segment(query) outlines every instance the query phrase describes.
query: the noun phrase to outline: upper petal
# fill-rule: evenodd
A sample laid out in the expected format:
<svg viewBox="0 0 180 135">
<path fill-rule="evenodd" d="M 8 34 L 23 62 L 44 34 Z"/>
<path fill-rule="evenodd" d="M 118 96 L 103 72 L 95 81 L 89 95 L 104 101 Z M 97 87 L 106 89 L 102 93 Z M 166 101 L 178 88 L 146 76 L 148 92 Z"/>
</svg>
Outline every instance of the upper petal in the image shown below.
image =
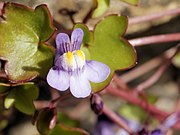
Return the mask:
<svg viewBox="0 0 180 135">
<path fill-rule="evenodd" d="M 64 33 L 59 33 L 56 37 L 56 42 L 57 54 L 63 55 L 62 54 L 67 52 L 70 51 L 71 51 L 70 40 L 68 35 Z"/>
<path fill-rule="evenodd" d="M 77 97 L 78 98 L 84 98 L 90 95 L 91 91 L 91 86 L 89 82 L 86 77 L 86 76 L 83 75 L 83 73 L 79 74 L 72 74 L 72 76 L 70 78 L 70 90 L 73 96 Z"/>
<path fill-rule="evenodd" d="M 97 61 L 93 61 L 89 60 L 90 61 L 86 61 L 86 63 L 84 67 L 84 71 L 87 78 L 89 80 L 93 82 L 94 82 L 98 83 L 103 81 L 106 80 L 110 73 L 110 69 L 107 65 Z"/>
<path fill-rule="evenodd" d="M 71 43 L 73 47 L 73 52 L 75 50 L 79 50 L 81 46 L 84 34 L 83 30 L 79 28 L 77 28 L 72 32 L 71 39 Z"/>
<path fill-rule="evenodd" d="M 68 89 L 69 87 L 69 82 L 70 78 L 68 73 L 62 70 L 56 69 L 54 68 L 56 67 L 54 67 L 50 69 L 48 74 L 47 77 L 47 81 L 50 86 L 57 89 L 61 91 L 64 91 Z"/>
</svg>

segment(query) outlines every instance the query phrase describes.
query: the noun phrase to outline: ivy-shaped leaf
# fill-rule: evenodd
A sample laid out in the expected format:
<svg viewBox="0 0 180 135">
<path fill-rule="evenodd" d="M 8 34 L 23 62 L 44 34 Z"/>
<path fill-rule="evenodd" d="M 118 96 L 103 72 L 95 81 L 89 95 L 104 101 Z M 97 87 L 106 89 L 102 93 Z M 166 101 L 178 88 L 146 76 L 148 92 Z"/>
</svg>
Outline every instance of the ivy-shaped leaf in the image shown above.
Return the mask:
<svg viewBox="0 0 180 135">
<path fill-rule="evenodd" d="M 134 49 L 127 40 L 126 41 L 123 37 L 127 27 L 127 17 L 123 16 L 119 16 L 113 15 L 114 16 L 109 16 L 107 17 L 97 24 L 94 30 L 94 38 L 93 42 L 88 43 L 87 41 L 88 46 L 84 46 L 88 48 L 88 54 L 86 51 L 85 54 L 90 55 L 90 59 L 95 60 L 102 62 L 106 64 L 110 67 L 111 71 L 111 73 L 107 80 L 101 83 L 92 83 L 93 88 L 93 92 L 96 92 L 103 89 L 111 80 L 113 75 L 114 71 L 119 69 L 120 70 L 126 69 L 132 67 L 136 62 L 136 54 Z M 84 26 L 79 24 L 77 27 L 83 28 Z M 88 34 L 86 30 L 83 34 Z"/>
<path fill-rule="evenodd" d="M 104 14 L 109 8 L 110 0 L 95 0 L 94 3 L 96 4 L 94 4 L 96 8 L 93 13 L 92 17 L 95 18 L 100 16 Z"/>
<path fill-rule="evenodd" d="M 109 8 L 110 4 L 110 0 L 93 0 L 93 6 L 94 12 L 93 10 L 92 18 L 96 18 L 102 16 Z M 138 5 L 139 1 L 140 0 L 120 0 L 122 1 L 132 5 L 136 5 L 134 6 Z"/>
<path fill-rule="evenodd" d="M 71 118 L 67 115 L 60 112 L 58 112 L 57 119 L 57 123 L 60 123 L 66 126 L 71 126 L 75 127 L 79 126 L 80 123 L 78 123 L 80 122 Z"/>
<path fill-rule="evenodd" d="M 54 129 L 48 134 L 51 135 L 89 135 L 87 132 L 81 129 L 77 128 L 67 127 L 61 124 L 60 125 L 56 125 Z"/>
<path fill-rule="evenodd" d="M 25 6 L 13 3 L 6 3 L 3 9 L 3 16 L 4 20 L 0 22 L 0 55 L 3 60 L 6 60 L 5 70 L 9 78 L 13 82 L 24 82 L 32 79 L 39 75 L 43 77 L 46 75 L 49 69 L 53 63 L 54 50 L 44 42 L 47 41 L 54 32 L 54 29 L 52 23 L 51 17 L 46 5 L 42 5 L 37 7 L 33 10 Z"/>
<path fill-rule="evenodd" d="M 22 112 L 27 114 L 31 115 L 33 114 L 35 109 L 34 107 L 33 100 L 37 99 L 39 91 L 37 87 L 37 86 L 32 83 L 27 83 L 25 84 L 19 84 L 14 86 L 10 86 L 12 87 L 9 92 L 6 98 L 5 99 L 5 103 L 4 103 L 6 108 L 8 109 L 10 107 L 14 104 L 17 109 Z"/>
<path fill-rule="evenodd" d="M 140 0 L 120 0 L 125 2 L 126 2 L 126 3 L 134 5 L 138 5 L 139 1 Z"/>
</svg>

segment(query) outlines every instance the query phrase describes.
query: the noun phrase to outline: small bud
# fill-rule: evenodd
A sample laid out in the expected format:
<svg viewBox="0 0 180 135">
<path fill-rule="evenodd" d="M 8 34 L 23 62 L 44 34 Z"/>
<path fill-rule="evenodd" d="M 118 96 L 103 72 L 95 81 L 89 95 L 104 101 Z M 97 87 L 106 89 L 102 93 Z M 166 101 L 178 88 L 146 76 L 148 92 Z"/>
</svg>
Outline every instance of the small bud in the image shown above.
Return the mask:
<svg viewBox="0 0 180 135">
<path fill-rule="evenodd" d="M 90 99 L 91 103 L 91 107 L 94 112 L 98 115 L 102 114 L 103 110 L 103 104 L 102 100 L 100 96 L 96 94 L 93 94 Z"/>
<path fill-rule="evenodd" d="M 152 135 L 166 135 L 164 134 L 163 134 L 161 130 L 160 129 L 156 129 L 152 131 L 151 134 Z"/>
</svg>

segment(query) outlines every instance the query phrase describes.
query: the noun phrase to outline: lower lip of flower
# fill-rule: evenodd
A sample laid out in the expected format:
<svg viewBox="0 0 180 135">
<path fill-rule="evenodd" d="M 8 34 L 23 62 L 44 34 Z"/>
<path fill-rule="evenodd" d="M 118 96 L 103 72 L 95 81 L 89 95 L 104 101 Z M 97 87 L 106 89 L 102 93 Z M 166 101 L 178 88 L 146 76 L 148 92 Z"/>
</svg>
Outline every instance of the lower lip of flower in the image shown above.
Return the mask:
<svg viewBox="0 0 180 135">
<path fill-rule="evenodd" d="M 79 50 L 76 50 L 72 52 L 68 51 L 69 52 L 65 53 L 61 56 L 62 64 L 62 68 L 67 71 L 74 71 L 78 69 L 80 69 L 80 70 L 84 67 L 85 63 L 85 55 L 83 51 Z"/>
</svg>

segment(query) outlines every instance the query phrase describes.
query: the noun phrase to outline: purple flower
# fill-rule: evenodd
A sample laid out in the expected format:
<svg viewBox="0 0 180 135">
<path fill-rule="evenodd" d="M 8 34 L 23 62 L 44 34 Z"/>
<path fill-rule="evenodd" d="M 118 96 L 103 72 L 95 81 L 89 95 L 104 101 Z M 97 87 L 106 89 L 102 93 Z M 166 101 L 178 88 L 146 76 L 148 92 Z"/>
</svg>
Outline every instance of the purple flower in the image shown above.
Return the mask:
<svg viewBox="0 0 180 135">
<path fill-rule="evenodd" d="M 175 112 L 173 113 L 164 120 L 162 124 L 159 125 L 159 127 L 151 132 L 151 135 L 166 135 L 167 132 L 169 128 L 170 128 L 176 124 L 179 120 L 180 116 L 179 118 L 180 115 L 179 112 Z"/>
<path fill-rule="evenodd" d="M 151 134 L 152 135 L 165 135 L 165 133 L 161 133 L 163 132 L 159 129 L 156 129 L 152 131 Z"/>
<path fill-rule="evenodd" d="M 66 90 L 70 87 L 70 92 L 71 90 L 72 95 L 78 98 L 83 98 L 89 96 L 91 92 L 91 86 L 89 81 L 97 83 L 99 83 L 105 80 L 106 80 L 110 73 L 110 68 L 106 65 L 100 62 L 90 60 L 86 60 L 84 52 L 80 50 L 84 34 L 82 29 L 78 28 L 72 32 L 71 38 L 71 42 L 68 35 L 64 33 L 59 33 L 56 38 L 56 44 L 57 48 L 55 60 L 55 66 L 51 68 L 47 76 L 47 81 L 50 86 L 57 89 L 61 91 L 65 91 Z"/>
</svg>

